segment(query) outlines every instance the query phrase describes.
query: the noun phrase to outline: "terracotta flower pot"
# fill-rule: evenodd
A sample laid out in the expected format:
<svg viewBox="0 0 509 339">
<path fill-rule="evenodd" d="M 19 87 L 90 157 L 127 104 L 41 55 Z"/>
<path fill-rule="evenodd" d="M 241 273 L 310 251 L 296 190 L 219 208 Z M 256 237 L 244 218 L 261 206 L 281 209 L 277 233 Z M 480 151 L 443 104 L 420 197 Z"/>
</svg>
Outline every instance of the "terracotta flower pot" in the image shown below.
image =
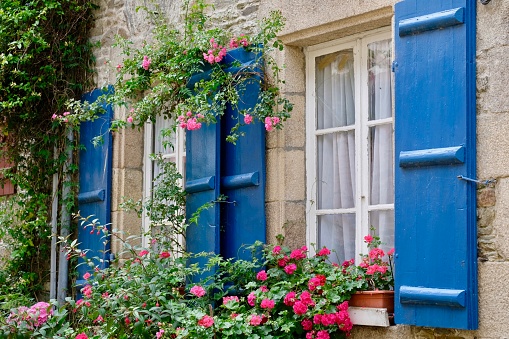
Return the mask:
<svg viewBox="0 0 509 339">
<path fill-rule="evenodd" d="M 394 313 L 394 291 L 390 290 L 377 290 L 375 291 L 360 291 L 353 294 L 349 302 L 349 306 L 356 307 L 384 308 L 386 308 L 388 313 Z"/>
</svg>

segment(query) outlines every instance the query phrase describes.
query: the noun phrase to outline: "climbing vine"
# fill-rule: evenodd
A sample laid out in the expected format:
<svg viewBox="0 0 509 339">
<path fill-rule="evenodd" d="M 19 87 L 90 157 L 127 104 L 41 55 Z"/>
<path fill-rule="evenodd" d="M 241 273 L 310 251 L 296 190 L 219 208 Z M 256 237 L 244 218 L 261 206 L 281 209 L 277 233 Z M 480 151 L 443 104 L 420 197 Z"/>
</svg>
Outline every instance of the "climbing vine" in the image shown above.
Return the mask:
<svg viewBox="0 0 509 339">
<path fill-rule="evenodd" d="M 64 111 L 64 104 L 70 99 L 78 99 L 86 89 L 91 75 L 92 47 L 88 39 L 88 33 L 93 23 L 94 2 L 89 0 L 1 0 L 0 8 L 0 156 L 12 165 L 3 170 L 2 183 L 9 179 L 17 189 L 16 194 L 1 202 L 0 213 L 0 241 L 8 247 L 8 255 L 1 264 L 0 277 L 0 307 L 9 308 L 1 303 L 16 299 L 12 295 L 37 298 L 45 281 L 49 281 L 49 268 L 48 264 L 51 230 L 51 209 L 53 198 L 53 174 L 59 174 L 58 195 L 64 186 L 73 186 L 72 182 L 63 182 L 63 165 L 70 154 L 76 150 L 75 144 L 66 138 L 74 133 L 68 126 L 62 126 L 51 117 Z M 66 171 L 72 177 L 77 165 L 70 163 Z M 64 201 L 67 208 L 72 208 L 73 200 Z"/>
</svg>

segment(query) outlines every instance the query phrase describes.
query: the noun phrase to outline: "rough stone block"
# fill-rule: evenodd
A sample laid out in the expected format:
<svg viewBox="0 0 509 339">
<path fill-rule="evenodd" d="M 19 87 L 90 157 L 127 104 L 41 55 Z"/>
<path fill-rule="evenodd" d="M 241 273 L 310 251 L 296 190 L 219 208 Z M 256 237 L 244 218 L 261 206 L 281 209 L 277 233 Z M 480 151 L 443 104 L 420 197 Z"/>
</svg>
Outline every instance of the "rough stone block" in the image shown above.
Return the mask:
<svg viewBox="0 0 509 339">
<path fill-rule="evenodd" d="M 509 133 L 507 133 L 509 122 L 509 111 L 508 113 L 492 114 L 482 114 L 477 117 L 477 175 L 481 180 L 509 176 L 509 152 L 506 151 L 509 149 Z"/>
<path fill-rule="evenodd" d="M 292 201 L 304 201 L 306 198 L 305 156 L 305 152 L 302 150 L 286 150 L 283 155 L 285 160 L 284 165 L 284 188 L 285 192 L 284 194 L 285 200 Z"/>
</svg>

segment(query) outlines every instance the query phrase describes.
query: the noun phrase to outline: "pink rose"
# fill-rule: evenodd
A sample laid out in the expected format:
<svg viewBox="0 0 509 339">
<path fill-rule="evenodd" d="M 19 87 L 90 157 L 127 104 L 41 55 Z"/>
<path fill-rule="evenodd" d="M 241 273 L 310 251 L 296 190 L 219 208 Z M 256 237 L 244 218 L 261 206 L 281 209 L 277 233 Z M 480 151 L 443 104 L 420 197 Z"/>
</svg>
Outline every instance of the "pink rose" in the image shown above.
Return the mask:
<svg viewBox="0 0 509 339">
<path fill-rule="evenodd" d="M 83 275 L 83 279 L 88 280 L 91 276 L 92 275 L 88 272 L 87 272 Z"/>
<path fill-rule="evenodd" d="M 127 122 L 129 123 L 133 123 L 134 119 L 132 116 L 128 116 L 130 117 L 127 117 Z"/>
<path fill-rule="evenodd" d="M 390 249 L 387 253 L 388 256 L 392 256 L 394 254 L 395 250 L 395 248 L 391 248 L 393 249 Z"/>
<path fill-rule="evenodd" d="M 371 235 L 367 235 L 364 237 L 364 241 L 369 244 L 370 243 L 373 241 L 373 237 Z"/>
<path fill-rule="evenodd" d="M 247 125 L 252 123 L 253 119 L 253 118 L 250 114 L 246 114 L 244 117 L 244 123 L 247 124 Z"/>
<path fill-rule="evenodd" d="M 88 339 L 88 337 L 84 332 L 79 334 L 74 338 L 77 339 Z"/>
<path fill-rule="evenodd" d="M 143 58 L 142 67 L 143 69 L 148 70 L 150 66 L 151 62 L 151 59 L 149 58 L 145 55 Z"/>
<path fill-rule="evenodd" d="M 146 255 L 150 253 L 149 252 L 148 250 L 143 250 L 139 252 L 140 253 L 137 255 L 141 257 Z"/>
</svg>

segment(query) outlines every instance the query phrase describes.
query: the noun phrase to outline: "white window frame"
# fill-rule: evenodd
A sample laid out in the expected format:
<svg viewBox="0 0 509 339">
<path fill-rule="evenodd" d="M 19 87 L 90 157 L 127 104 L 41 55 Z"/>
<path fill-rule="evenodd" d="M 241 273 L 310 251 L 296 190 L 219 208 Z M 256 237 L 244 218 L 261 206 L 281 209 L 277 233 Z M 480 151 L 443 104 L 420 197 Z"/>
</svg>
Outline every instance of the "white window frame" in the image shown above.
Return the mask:
<svg viewBox="0 0 509 339">
<path fill-rule="evenodd" d="M 316 196 L 317 185 L 316 160 L 317 151 L 316 136 L 316 118 L 315 75 L 317 57 L 352 48 L 354 57 L 355 115 L 355 159 L 356 183 L 355 208 L 341 208 L 342 213 L 355 213 L 356 223 L 355 246 L 356 260 L 359 260 L 359 253 L 367 253 L 367 247 L 364 241 L 363 237 L 371 232 L 368 220 L 369 212 L 376 210 L 394 210 L 394 204 L 382 204 L 374 206 L 369 206 L 369 158 L 368 154 L 369 140 L 369 127 L 391 121 L 394 129 L 394 102 L 392 106 L 392 118 L 368 121 L 368 73 L 366 68 L 368 57 L 368 44 L 373 42 L 390 39 L 393 45 L 392 29 L 387 27 L 312 46 L 305 47 L 306 65 L 306 149 L 307 197 L 306 201 L 307 221 L 307 245 L 313 256 L 315 250 L 313 244 L 318 245 L 318 231 L 317 216 L 324 214 L 333 214 L 339 211 L 334 209 L 317 211 Z M 340 132 L 344 127 L 337 127 Z"/>
<path fill-rule="evenodd" d="M 155 153 L 155 143 L 159 141 L 160 135 L 155 130 L 155 124 L 151 122 L 147 122 L 144 127 L 144 146 L 143 169 L 143 202 L 152 197 L 152 183 L 154 179 L 154 161 L 150 156 Z M 184 175 L 185 167 L 185 159 L 186 155 L 185 148 L 185 130 L 178 127 L 176 131 L 175 145 L 174 146 L 173 152 L 163 153 L 162 156 L 163 159 L 169 159 L 173 157 L 176 161 L 177 170 Z M 143 229 L 142 246 L 145 247 L 150 247 L 151 236 L 147 236 L 150 226 L 150 219 L 144 209 L 142 217 L 142 225 Z M 184 237 L 180 235 L 178 240 L 180 244 L 184 245 Z M 156 119 L 163 119 L 162 115 L 157 117 Z"/>
</svg>

